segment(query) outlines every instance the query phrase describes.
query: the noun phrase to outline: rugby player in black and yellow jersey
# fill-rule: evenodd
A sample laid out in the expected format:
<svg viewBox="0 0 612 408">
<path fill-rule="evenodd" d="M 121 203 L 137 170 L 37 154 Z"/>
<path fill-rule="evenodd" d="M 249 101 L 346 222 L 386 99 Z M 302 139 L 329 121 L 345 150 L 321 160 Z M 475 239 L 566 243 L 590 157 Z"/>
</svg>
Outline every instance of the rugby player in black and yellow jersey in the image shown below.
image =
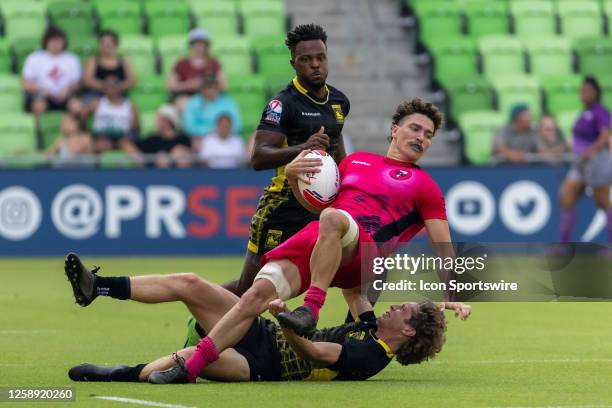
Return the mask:
<svg viewBox="0 0 612 408">
<path fill-rule="evenodd" d="M 377 319 L 371 309 L 364 308 L 359 316 L 360 321 L 317 331 L 311 339 L 305 339 L 261 316 L 254 321 L 247 332 L 235 346 L 224 350 L 216 361 L 206 367 L 199 375 L 205 379 L 222 381 L 341 380 L 364 380 L 375 375 L 385 368 L 394 358 L 402 365 L 420 363 L 433 357 L 441 350 L 445 340 L 446 322 L 442 309 L 451 309 L 464 320 L 470 315 L 470 307 L 459 302 L 447 302 L 437 305 L 429 301 L 392 306 Z M 181 278 L 177 275 L 136 276 L 131 278 L 129 298 L 146 304 L 181 300 L 208 331 L 238 302 L 238 297 L 218 285 L 208 282 L 193 274 L 184 274 Z M 69 370 L 69 377 L 75 381 L 148 381 L 154 383 L 168 383 L 164 376 L 172 376 L 174 382 L 183 371 L 183 382 L 187 382 L 187 374 L 182 362 L 194 352 L 195 347 L 188 347 L 171 356 L 166 356 L 152 362 L 130 366 L 97 366 L 89 363 L 77 365 Z M 274 316 L 289 310 L 281 300 L 270 302 L 269 309 Z"/>
</svg>

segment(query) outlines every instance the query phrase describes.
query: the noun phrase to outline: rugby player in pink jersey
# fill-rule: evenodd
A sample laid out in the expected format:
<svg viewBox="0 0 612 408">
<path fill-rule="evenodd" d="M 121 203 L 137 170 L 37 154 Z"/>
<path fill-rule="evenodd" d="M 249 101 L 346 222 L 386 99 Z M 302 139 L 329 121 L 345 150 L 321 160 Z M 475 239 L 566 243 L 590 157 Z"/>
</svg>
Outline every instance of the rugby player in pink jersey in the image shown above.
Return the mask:
<svg viewBox="0 0 612 408">
<path fill-rule="evenodd" d="M 372 306 L 360 292 L 361 276 L 361 247 L 367 243 L 384 242 L 407 242 L 424 227 L 432 243 L 451 243 L 442 194 L 434 180 L 415 164 L 427 151 L 442 122 L 442 115 L 434 105 L 416 98 L 399 105 L 392 119 L 389 150 L 385 156 L 358 152 L 345 158 L 340 166 L 341 180 L 338 197 L 331 207 L 323 211 L 319 221 L 312 222 L 291 238 L 262 257 L 262 266 L 252 286 L 199 343 L 193 355 L 185 362 L 167 370 L 152 373 L 148 380 L 155 383 L 178 383 L 193 382 L 205 367 L 218 359 L 221 352 L 239 342 L 258 315 L 267 309 L 270 302 L 277 298 L 285 300 L 295 297 L 306 291 L 304 306 L 279 316 L 279 322 L 298 332 L 307 332 L 315 328 L 319 309 L 323 306 L 328 286 L 340 287 L 354 317 L 372 311 Z M 303 152 L 286 167 L 285 172 L 294 192 L 298 191 L 297 181 L 305 172 L 318 172 L 319 159 L 306 159 Z M 445 307 L 469 314 L 469 307 L 460 303 L 445 302 Z M 297 192 L 297 199 L 309 209 L 314 211 Z"/>
</svg>

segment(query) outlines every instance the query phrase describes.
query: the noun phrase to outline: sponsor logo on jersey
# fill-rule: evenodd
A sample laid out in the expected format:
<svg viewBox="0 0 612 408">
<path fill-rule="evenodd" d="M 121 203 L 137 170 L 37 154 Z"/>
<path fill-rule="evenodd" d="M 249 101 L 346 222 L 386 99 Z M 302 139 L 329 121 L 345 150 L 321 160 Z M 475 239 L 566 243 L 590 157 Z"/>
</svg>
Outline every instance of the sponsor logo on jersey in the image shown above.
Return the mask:
<svg viewBox="0 0 612 408">
<path fill-rule="evenodd" d="M 404 180 L 410 178 L 411 174 L 409 171 L 398 169 L 394 169 L 389 172 L 389 174 L 393 179 L 400 180 Z"/>
<path fill-rule="evenodd" d="M 352 160 L 351 164 L 358 164 L 367 166 L 371 166 L 371 164 L 366 162 L 356 160 Z"/>
<path fill-rule="evenodd" d="M 317 112 L 301 112 L 302 116 L 317 117 L 321 116 L 321 113 Z"/>
<path fill-rule="evenodd" d="M 336 117 L 337 123 L 344 123 L 344 117 L 341 106 L 340 104 L 333 104 L 331 105 Z"/>
<path fill-rule="evenodd" d="M 283 235 L 283 231 L 277 230 L 268 230 L 265 245 L 266 248 L 274 248 L 280 245 L 282 236 Z"/>
<path fill-rule="evenodd" d="M 282 102 L 274 99 L 269 102 L 267 106 L 264 118 L 264 121 L 274 124 L 279 125 L 282 113 Z"/>
</svg>

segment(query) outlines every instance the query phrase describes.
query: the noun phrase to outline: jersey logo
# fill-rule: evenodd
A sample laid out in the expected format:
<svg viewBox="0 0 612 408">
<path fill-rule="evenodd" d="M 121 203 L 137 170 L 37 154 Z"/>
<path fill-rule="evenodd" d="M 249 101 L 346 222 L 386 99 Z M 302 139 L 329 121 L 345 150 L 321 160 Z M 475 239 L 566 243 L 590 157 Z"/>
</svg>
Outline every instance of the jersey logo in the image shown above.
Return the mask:
<svg viewBox="0 0 612 408">
<path fill-rule="evenodd" d="M 357 332 L 349 332 L 347 336 L 359 340 L 363 340 L 365 336 L 366 333 L 364 331 L 361 331 Z"/>
<path fill-rule="evenodd" d="M 344 117 L 341 106 L 340 104 L 331 104 L 332 108 L 334 111 L 337 122 L 338 123 L 343 124 L 344 122 Z"/>
<path fill-rule="evenodd" d="M 269 102 L 267 106 L 265 114 L 264 121 L 274 124 L 278 125 L 280 123 L 282 112 L 282 102 L 274 99 Z"/>
<path fill-rule="evenodd" d="M 397 169 L 394 169 L 389 172 L 390 177 L 391 177 L 396 180 L 405 180 L 411 177 L 411 173 L 409 171 Z"/>
<path fill-rule="evenodd" d="M 268 230 L 265 246 L 267 248 L 274 248 L 280 245 L 281 240 L 283 233 L 283 231 L 277 230 Z"/>
<path fill-rule="evenodd" d="M 367 166 L 371 166 L 371 164 L 366 162 L 356 160 L 352 160 L 351 164 L 358 164 Z"/>
</svg>

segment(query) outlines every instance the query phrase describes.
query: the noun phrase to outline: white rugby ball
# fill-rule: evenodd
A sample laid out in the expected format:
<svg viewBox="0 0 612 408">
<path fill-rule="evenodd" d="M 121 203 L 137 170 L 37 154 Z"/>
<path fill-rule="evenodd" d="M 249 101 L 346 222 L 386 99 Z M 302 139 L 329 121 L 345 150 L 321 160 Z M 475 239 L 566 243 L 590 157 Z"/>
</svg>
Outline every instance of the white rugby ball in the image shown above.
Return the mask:
<svg viewBox="0 0 612 408">
<path fill-rule="evenodd" d="M 321 209 L 328 207 L 335 199 L 338 192 L 340 181 L 339 170 L 333 158 L 326 152 L 322 150 L 314 150 L 303 156 L 306 158 L 318 158 L 322 160 L 322 165 L 319 173 L 306 173 L 305 175 L 311 184 L 307 184 L 298 178 L 298 185 L 301 195 L 308 203 L 314 207 Z"/>
</svg>

